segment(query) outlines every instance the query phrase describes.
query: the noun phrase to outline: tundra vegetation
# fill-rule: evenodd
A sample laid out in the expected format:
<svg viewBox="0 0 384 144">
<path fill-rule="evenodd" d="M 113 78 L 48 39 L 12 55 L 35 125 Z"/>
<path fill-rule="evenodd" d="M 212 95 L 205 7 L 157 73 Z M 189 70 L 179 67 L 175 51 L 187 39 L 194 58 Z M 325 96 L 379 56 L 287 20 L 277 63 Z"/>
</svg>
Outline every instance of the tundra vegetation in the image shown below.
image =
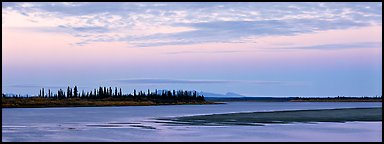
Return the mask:
<svg viewBox="0 0 384 144">
<path fill-rule="evenodd" d="M 133 90 L 133 93 L 127 94 L 123 94 L 121 88 L 103 87 L 96 88 L 91 91 L 85 92 L 84 90 L 80 92 L 76 86 L 72 89 L 71 87 L 67 87 L 66 93 L 64 90 L 60 89 L 55 93 L 49 89 L 47 90 L 42 88 L 37 96 L 28 96 L 24 97 L 16 95 L 8 96 L 2 93 L 2 107 L 5 108 L 20 107 L 18 108 L 47 107 L 66 107 L 97 106 L 132 106 L 155 105 L 183 104 L 209 104 L 213 102 L 206 102 L 203 95 L 199 95 L 196 91 L 178 90 L 164 90 L 158 91 L 157 89 L 154 91 L 147 90 L 147 92 Z"/>
</svg>

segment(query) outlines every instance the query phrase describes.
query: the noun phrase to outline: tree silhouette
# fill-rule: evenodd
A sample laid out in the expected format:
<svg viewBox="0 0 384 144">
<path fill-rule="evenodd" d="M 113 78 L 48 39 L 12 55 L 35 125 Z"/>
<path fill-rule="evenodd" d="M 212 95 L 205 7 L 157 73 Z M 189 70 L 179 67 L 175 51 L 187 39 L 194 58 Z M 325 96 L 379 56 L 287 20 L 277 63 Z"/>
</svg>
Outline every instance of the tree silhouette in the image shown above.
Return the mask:
<svg viewBox="0 0 384 144">
<path fill-rule="evenodd" d="M 70 98 L 71 98 L 71 93 L 69 85 L 67 88 L 67 97 Z"/>
<path fill-rule="evenodd" d="M 109 87 L 109 97 L 112 97 L 113 93 L 112 95 L 112 89 L 113 88 Z"/>
<path fill-rule="evenodd" d="M 42 97 L 44 97 L 44 88 L 42 88 Z"/>
<path fill-rule="evenodd" d="M 131 93 L 127 94 L 123 94 L 121 88 L 115 87 L 114 94 L 111 86 L 110 88 L 100 86 L 98 89 L 93 89 L 88 92 L 84 90 L 79 91 L 78 87 L 74 85 L 73 91 L 68 85 L 66 93 L 61 89 L 57 90 L 57 92 L 55 95 L 49 88 L 47 94 L 44 93 L 45 89 L 43 88 L 39 90 L 38 97 L 48 99 L 53 99 L 65 101 L 65 99 L 77 98 L 73 100 L 92 99 L 106 101 L 149 101 L 158 104 L 167 103 L 165 104 L 176 103 L 204 102 L 205 100 L 203 95 L 199 95 L 196 91 L 178 90 L 157 90 L 157 89 L 153 92 L 149 89 L 146 91 L 139 91 L 138 93 L 136 89 L 133 90 L 133 94 Z M 15 99 L 16 98 L 21 96 L 14 95 Z M 3 95 L 3 97 L 7 97 L 7 95 Z"/>
<path fill-rule="evenodd" d="M 118 95 L 118 91 L 116 86 L 115 88 L 115 92 L 114 96 L 117 97 Z"/>
<path fill-rule="evenodd" d="M 73 95 L 75 98 L 78 97 L 78 91 L 77 86 L 75 86 L 73 91 Z"/>
</svg>

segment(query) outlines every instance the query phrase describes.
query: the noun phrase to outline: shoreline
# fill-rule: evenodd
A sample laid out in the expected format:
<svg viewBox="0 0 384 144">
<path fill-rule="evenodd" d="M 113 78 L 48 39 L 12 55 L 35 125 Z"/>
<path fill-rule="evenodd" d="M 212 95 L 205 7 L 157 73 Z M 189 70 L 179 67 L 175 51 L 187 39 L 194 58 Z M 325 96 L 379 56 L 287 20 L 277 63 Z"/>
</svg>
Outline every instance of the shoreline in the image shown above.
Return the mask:
<svg viewBox="0 0 384 144">
<path fill-rule="evenodd" d="M 197 105 L 216 104 L 224 104 L 226 103 L 208 102 L 189 103 L 160 103 L 160 104 L 144 102 L 138 102 L 140 103 L 134 102 L 136 103 L 128 104 L 103 104 L 97 105 L 99 104 L 93 105 L 40 105 L 16 106 L 2 106 L 2 108 L 56 108 L 75 107 L 114 107 L 131 106 L 156 106 L 175 105 Z"/>
<path fill-rule="evenodd" d="M 117 107 L 124 106 L 152 106 L 173 105 L 196 105 L 217 104 L 225 104 L 228 102 L 278 102 L 276 101 L 254 101 L 256 100 L 250 101 L 215 101 L 193 102 L 184 102 L 162 103 L 156 103 L 152 101 L 114 101 L 92 100 L 85 100 L 75 101 L 71 100 L 73 101 L 64 101 L 67 102 L 72 102 L 74 103 L 69 103 L 63 104 L 63 103 L 55 105 L 56 104 L 48 104 L 44 105 L 38 104 L 16 105 L 8 103 L 6 104 L 2 103 L 2 108 L 54 108 L 75 107 L 114 107 L 119 106 Z M 317 102 L 321 103 L 326 102 L 342 102 L 340 103 L 347 102 L 383 102 L 381 101 L 350 101 L 346 100 L 342 101 L 329 100 L 331 101 L 324 100 L 318 101 L 320 100 L 292 100 L 288 101 L 282 101 L 285 102 L 290 102 L 294 103 L 299 102 L 313 102 L 317 103 Z M 62 100 L 51 100 L 55 102 L 61 101 Z"/>
<path fill-rule="evenodd" d="M 370 101 L 369 100 L 365 101 L 363 100 L 359 101 L 355 101 L 351 100 L 352 101 L 344 100 L 337 101 L 327 100 L 294 100 L 290 101 L 287 102 L 379 102 L 381 103 L 382 102 L 381 100 L 379 101 L 374 100 Z"/>
<path fill-rule="evenodd" d="M 382 102 L 382 98 L 380 97 L 313 97 L 315 98 L 307 97 L 258 97 L 208 97 L 207 96 L 206 101 L 225 102 Z"/>
<path fill-rule="evenodd" d="M 382 107 L 376 107 L 374 108 L 344 108 L 322 109 L 298 110 L 266 111 L 268 112 L 239 112 L 233 113 L 211 114 L 189 116 L 173 117 L 158 118 L 158 123 L 173 124 L 188 125 L 211 126 L 225 126 L 232 125 L 255 126 L 263 126 L 266 124 L 285 124 L 298 122 L 301 123 L 326 122 L 349 122 L 353 121 L 370 122 L 382 122 Z"/>
<path fill-rule="evenodd" d="M 206 101 L 184 101 L 162 100 L 137 100 L 121 99 L 117 98 L 97 99 L 82 99 L 78 98 L 62 99 L 37 98 L 36 98 L 2 98 L 2 108 L 44 108 L 67 107 L 96 107 L 119 106 L 145 106 L 168 105 L 191 105 L 214 104 L 219 104 L 221 103 Z"/>
</svg>

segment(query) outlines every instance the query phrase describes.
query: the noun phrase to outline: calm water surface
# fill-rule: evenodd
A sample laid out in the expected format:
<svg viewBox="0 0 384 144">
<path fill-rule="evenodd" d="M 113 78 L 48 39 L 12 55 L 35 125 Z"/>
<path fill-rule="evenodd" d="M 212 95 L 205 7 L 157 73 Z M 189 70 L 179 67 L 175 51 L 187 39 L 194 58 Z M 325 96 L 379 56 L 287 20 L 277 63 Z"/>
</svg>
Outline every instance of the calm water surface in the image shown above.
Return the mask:
<svg viewBox="0 0 384 144">
<path fill-rule="evenodd" d="M 354 102 L 350 103 L 346 102 L 341 103 L 333 102 L 322 102 L 318 103 L 312 102 L 228 102 L 227 104 L 207 105 L 178 105 L 156 106 L 137 106 L 115 107 L 76 107 L 54 108 L 2 108 L 2 141 L 382 141 L 382 122 L 358 122 L 336 123 L 312 123 L 272 124 L 264 126 L 191 126 L 169 125 L 161 123 L 156 123 L 156 118 L 219 113 L 244 112 L 287 110 L 320 109 L 333 108 L 374 107 L 382 107 L 382 103 L 364 103 Z"/>
</svg>

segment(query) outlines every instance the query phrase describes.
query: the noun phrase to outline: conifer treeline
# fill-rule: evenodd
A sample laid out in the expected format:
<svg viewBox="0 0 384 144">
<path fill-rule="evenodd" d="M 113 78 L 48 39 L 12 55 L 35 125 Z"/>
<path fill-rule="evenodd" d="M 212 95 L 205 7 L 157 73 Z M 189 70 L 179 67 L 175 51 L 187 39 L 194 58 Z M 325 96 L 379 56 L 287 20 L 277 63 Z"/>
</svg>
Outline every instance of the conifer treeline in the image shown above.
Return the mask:
<svg viewBox="0 0 384 144">
<path fill-rule="evenodd" d="M 55 94 L 49 88 L 47 92 L 43 87 L 40 91 L 38 97 L 44 98 L 63 99 L 74 98 L 89 99 L 93 99 L 116 98 L 122 98 L 134 100 L 149 100 L 160 101 L 158 100 L 164 101 L 164 100 L 168 101 L 172 100 L 181 101 L 205 101 L 204 96 L 199 94 L 195 91 L 177 90 L 162 90 L 160 93 L 157 89 L 153 92 L 148 89 L 147 92 L 143 91 L 137 92 L 135 88 L 133 91 L 133 94 L 123 94 L 121 88 L 114 87 L 116 88 L 112 89 L 112 87 L 99 87 L 97 90 L 96 88 L 90 91 L 86 92 L 83 89 L 80 93 L 76 85 L 73 89 L 68 86 L 66 92 L 63 89 L 59 89 Z"/>
</svg>

